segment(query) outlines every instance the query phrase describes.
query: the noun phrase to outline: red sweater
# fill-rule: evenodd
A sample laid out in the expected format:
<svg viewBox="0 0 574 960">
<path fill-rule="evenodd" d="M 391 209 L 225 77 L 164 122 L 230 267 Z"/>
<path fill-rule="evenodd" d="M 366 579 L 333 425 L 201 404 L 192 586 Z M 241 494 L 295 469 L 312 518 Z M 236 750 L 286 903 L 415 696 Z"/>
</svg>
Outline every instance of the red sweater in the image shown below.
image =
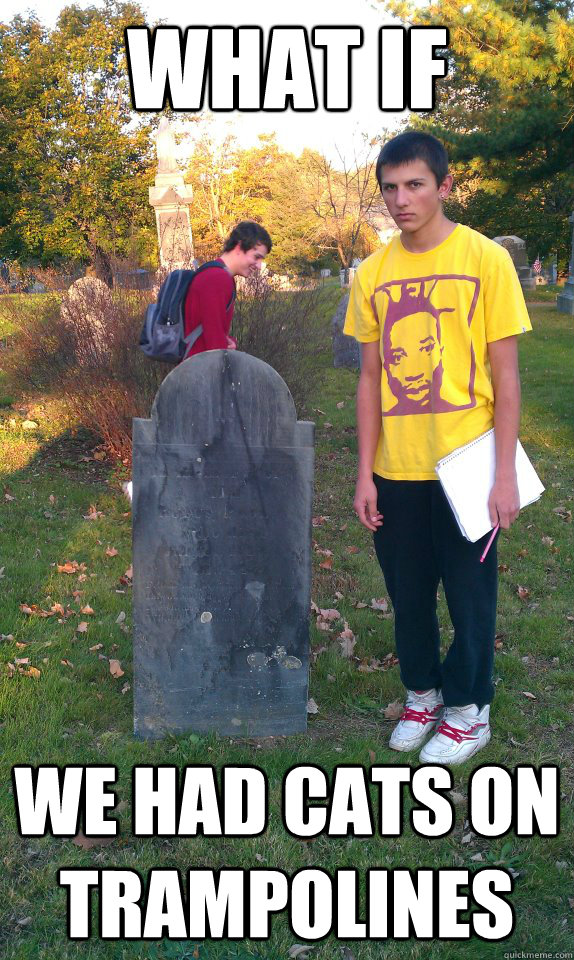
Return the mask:
<svg viewBox="0 0 574 960">
<path fill-rule="evenodd" d="M 199 325 L 203 324 L 203 332 L 198 338 L 190 351 L 189 356 L 213 349 L 226 349 L 228 345 L 227 339 L 231 327 L 234 305 L 232 299 L 235 288 L 234 280 L 228 270 L 214 267 L 201 272 L 191 283 L 185 304 L 185 336 Z"/>
</svg>

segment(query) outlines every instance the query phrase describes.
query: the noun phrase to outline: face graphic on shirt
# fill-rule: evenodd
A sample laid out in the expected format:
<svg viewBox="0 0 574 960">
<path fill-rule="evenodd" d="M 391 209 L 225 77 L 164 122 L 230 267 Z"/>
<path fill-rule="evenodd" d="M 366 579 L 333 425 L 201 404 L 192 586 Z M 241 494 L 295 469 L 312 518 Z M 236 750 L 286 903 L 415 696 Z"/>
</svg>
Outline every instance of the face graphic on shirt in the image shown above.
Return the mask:
<svg viewBox="0 0 574 960">
<path fill-rule="evenodd" d="M 430 406 L 433 390 L 440 389 L 440 382 L 442 378 L 440 331 L 440 321 L 428 312 L 420 312 L 399 319 L 390 327 L 389 338 L 385 343 L 383 361 L 391 389 L 400 404 L 413 404 L 421 408 Z"/>
<path fill-rule="evenodd" d="M 376 289 L 372 299 L 373 309 L 382 325 L 381 350 L 384 373 L 382 388 L 382 417 L 424 414 L 437 414 L 470 408 L 475 405 L 474 380 L 476 366 L 470 328 L 478 291 L 478 279 L 464 276 L 434 276 L 387 282 Z"/>
</svg>

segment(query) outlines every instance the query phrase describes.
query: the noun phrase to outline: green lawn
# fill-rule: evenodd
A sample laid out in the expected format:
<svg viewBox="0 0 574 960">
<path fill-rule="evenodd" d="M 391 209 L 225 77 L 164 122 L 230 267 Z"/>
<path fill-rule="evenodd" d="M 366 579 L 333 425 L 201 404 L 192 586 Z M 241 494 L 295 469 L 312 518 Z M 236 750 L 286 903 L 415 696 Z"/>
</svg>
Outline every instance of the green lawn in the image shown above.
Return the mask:
<svg viewBox="0 0 574 960">
<path fill-rule="evenodd" d="M 540 503 L 529 508 L 499 544 L 500 592 L 492 743 L 474 760 L 454 770 L 455 830 L 440 840 L 416 836 L 407 822 L 402 838 L 318 838 L 309 843 L 289 837 L 280 823 L 281 778 L 292 764 L 313 763 L 331 772 L 337 764 L 416 764 L 416 755 L 395 755 L 386 745 L 393 724 L 384 718 L 384 707 L 403 696 L 397 665 L 369 672 L 371 658 L 382 659 L 393 650 L 392 613 L 370 609 L 371 598 L 384 598 L 385 590 L 368 534 L 357 523 L 351 510 L 356 454 L 354 411 L 356 373 L 331 369 L 329 344 L 317 362 L 315 399 L 307 413 L 317 423 L 313 599 L 320 608 L 337 608 L 342 618 L 331 634 L 311 627 L 314 656 L 309 693 L 319 706 L 304 736 L 246 741 L 191 735 L 149 744 L 132 738 L 131 599 L 127 571 L 131 563 L 129 508 L 103 463 L 91 458 L 94 443 L 50 420 L 50 408 L 35 407 L 36 429 L 23 430 L 24 412 L 1 407 L 0 605 L 2 774 L 1 781 L 0 955 L 7 960 L 99 960 L 284 958 L 299 939 L 290 931 L 285 913 L 276 916 L 269 943 L 103 942 L 96 937 L 84 943 L 66 941 L 66 894 L 55 882 L 58 867 L 130 868 L 144 875 L 152 868 L 278 867 L 291 874 L 303 867 L 356 868 L 362 878 L 369 867 L 456 867 L 472 870 L 497 863 L 517 872 L 511 900 L 516 912 L 516 930 L 504 943 L 400 940 L 341 944 L 332 937 L 315 945 L 309 956 L 316 960 L 395 958 L 501 958 L 506 951 L 570 951 L 572 942 L 572 719 L 572 494 L 571 318 L 546 307 L 532 308 L 534 332 L 520 340 L 524 409 L 521 437 L 547 489 Z M 270 824 L 264 835 L 250 839 L 135 839 L 131 832 L 131 770 L 135 764 L 241 764 L 260 765 L 269 778 Z M 86 849 L 62 838 L 22 838 L 17 834 L 9 768 L 19 764 L 116 764 L 121 836 L 108 845 Z M 468 777 L 473 768 L 482 764 L 557 764 L 561 769 L 561 833 L 555 838 L 505 836 L 491 841 L 473 835 L 465 824 Z M 337 637 L 346 619 L 357 640 L 353 659 L 343 659 Z M 449 619 L 441 596 L 440 614 L 445 640 L 449 638 Z M 47 618 L 37 615 L 58 603 L 64 609 Z M 326 556 L 316 550 L 332 550 L 332 568 L 321 568 Z M 124 675 L 112 677 L 110 659 L 118 660 Z M 68 563 L 73 573 L 57 570 Z"/>
</svg>

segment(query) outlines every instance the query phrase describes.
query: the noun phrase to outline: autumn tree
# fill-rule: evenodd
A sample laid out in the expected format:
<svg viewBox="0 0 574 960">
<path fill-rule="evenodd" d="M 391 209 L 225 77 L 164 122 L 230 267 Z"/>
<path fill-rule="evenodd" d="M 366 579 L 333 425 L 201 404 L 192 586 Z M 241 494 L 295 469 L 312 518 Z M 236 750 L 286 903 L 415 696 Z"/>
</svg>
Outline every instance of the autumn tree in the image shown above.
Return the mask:
<svg viewBox="0 0 574 960">
<path fill-rule="evenodd" d="M 88 259 L 97 275 L 111 284 L 111 253 L 125 253 L 134 229 L 153 222 L 147 199 L 147 185 L 152 182 L 153 168 L 149 121 L 133 122 L 123 42 L 123 27 L 145 21 L 141 8 L 134 3 L 106 0 L 103 6 L 81 9 L 74 5 L 62 9 L 54 30 L 48 30 L 33 17 L 15 17 L 10 24 L 0 27 L 0 53 L 4 70 L 0 90 L 0 119 L 3 137 L 0 170 L 3 184 L 9 179 L 8 195 L 0 208 L 0 250 L 5 256 L 36 257 L 47 263 L 55 258 Z"/>
<path fill-rule="evenodd" d="M 314 219 L 313 233 L 314 239 L 321 249 L 335 252 L 343 268 L 348 268 L 356 256 L 363 256 L 371 250 L 374 237 L 370 222 L 373 209 L 379 198 L 379 190 L 375 175 L 376 155 L 371 144 L 362 157 L 355 155 L 352 164 L 339 154 L 340 165 L 336 165 L 324 156 L 313 151 L 305 151 L 301 160 L 306 173 L 306 194 Z"/>
</svg>

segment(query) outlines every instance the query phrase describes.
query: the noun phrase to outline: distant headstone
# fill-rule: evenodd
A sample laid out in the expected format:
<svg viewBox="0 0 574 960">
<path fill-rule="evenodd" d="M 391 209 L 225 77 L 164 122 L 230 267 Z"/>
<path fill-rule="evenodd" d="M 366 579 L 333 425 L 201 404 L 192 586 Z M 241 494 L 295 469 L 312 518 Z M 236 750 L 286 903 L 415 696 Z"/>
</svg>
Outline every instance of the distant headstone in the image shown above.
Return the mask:
<svg viewBox="0 0 574 960">
<path fill-rule="evenodd" d="M 494 237 L 494 241 L 507 249 L 512 259 L 521 284 L 524 289 L 533 289 L 535 286 L 535 280 L 531 268 L 528 263 L 526 247 L 525 241 L 515 235 Z"/>
<path fill-rule="evenodd" d="M 346 312 L 349 299 L 349 293 L 347 292 L 342 296 L 332 321 L 333 357 L 334 357 L 333 364 L 335 368 L 344 367 L 351 369 L 360 369 L 360 350 L 358 342 L 354 338 L 343 333 Z"/>
<path fill-rule="evenodd" d="M 134 419 L 133 437 L 134 694 L 134 733 L 146 739 L 192 731 L 248 736 L 289 734 L 305 730 L 308 680 L 313 461 L 313 423 L 297 421 L 294 404 L 286 384 L 269 365 L 237 350 L 203 352 L 175 368 L 161 384 L 149 420 Z"/>
<path fill-rule="evenodd" d="M 94 350 L 100 359 L 108 355 L 110 346 L 105 321 L 113 304 L 112 291 L 102 280 L 94 277 L 82 277 L 73 282 L 62 299 L 60 310 L 62 319 L 68 324 L 75 338 L 75 355 L 78 366 L 90 366 L 95 358 Z"/>
<path fill-rule="evenodd" d="M 329 268 L 322 268 L 320 271 L 320 277 L 323 278 L 328 278 L 331 274 L 331 269 Z"/>
<path fill-rule="evenodd" d="M 565 285 L 557 296 L 557 310 L 574 316 L 574 211 L 569 218 L 569 222 L 572 228 L 572 237 L 571 254 L 569 264 L 569 275 Z"/>
</svg>

